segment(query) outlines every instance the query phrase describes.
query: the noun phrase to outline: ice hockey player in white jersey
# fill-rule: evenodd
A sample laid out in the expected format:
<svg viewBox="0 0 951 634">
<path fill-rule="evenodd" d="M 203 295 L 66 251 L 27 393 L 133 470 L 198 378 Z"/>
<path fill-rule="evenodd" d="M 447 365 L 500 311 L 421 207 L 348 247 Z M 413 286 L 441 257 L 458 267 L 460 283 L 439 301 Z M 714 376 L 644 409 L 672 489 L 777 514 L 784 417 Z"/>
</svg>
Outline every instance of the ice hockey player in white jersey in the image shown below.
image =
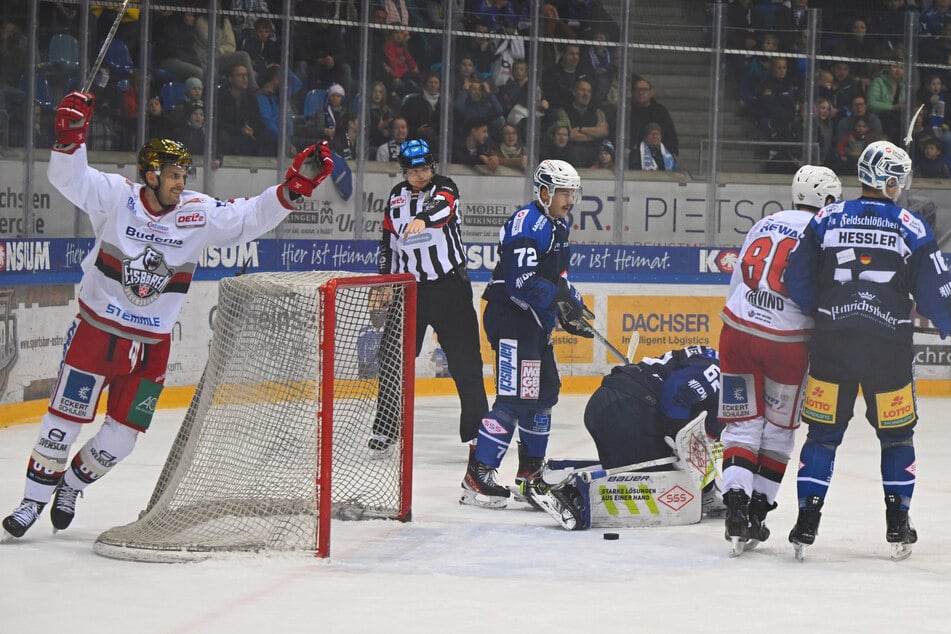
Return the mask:
<svg viewBox="0 0 951 634">
<path fill-rule="evenodd" d="M 3 522 L 4 539 L 23 537 L 55 493 L 50 516 L 55 531 L 68 527 L 74 516 L 77 496 L 131 453 L 139 433 L 147 431 L 164 383 L 172 329 L 178 317 L 202 251 L 209 246 L 227 247 L 246 243 L 274 229 L 297 205 L 295 201 L 309 196 L 332 171 L 333 163 L 326 140 L 301 152 L 286 173 L 284 182 L 254 197 L 223 201 L 185 188 L 192 161 L 190 153 L 179 141 L 152 138 L 138 153 L 138 171 L 143 183 L 134 183 L 120 175 L 101 172 L 88 165 L 85 142 L 95 102 L 92 94 L 72 91 L 58 106 L 55 122 L 56 141 L 49 160 L 48 179 L 70 201 L 89 216 L 97 241 L 83 262 L 76 317 L 66 332 L 62 365 L 28 463 L 23 501 Z M 101 427 L 68 462 L 70 449 L 84 424 L 93 421 L 101 394 L 109 387 L 106 415 Z"/>
<path fill-rule="evenodd" d="M 720 337 L 722 384 L 719 418 L 726 425 L 721 437 L 724 444 L 722 486 L 727 509 L 725 536 L 731 543 L 731 554 L 735 556 L 767 539 L 770 533 L 765 521 L 767 513 L 776 507 L 775 499 L 794 445 L 795 431 L 799 425 L 799 408 L 803 382 L 807 367 L 808 342 L 814 322 L 788 296 L 783 280 L 788 256 L 796 247 L 808 223 L 819 209 L 841 198 L 841 184 L 834 172 L 824 167 L 805 165 L 796 172 L 791 186 L 794 209 L 776 212 L 756 222 L 747 234 L 732 275 L 727 302 L 721 314 L 724 324 Z"/>
</svg>

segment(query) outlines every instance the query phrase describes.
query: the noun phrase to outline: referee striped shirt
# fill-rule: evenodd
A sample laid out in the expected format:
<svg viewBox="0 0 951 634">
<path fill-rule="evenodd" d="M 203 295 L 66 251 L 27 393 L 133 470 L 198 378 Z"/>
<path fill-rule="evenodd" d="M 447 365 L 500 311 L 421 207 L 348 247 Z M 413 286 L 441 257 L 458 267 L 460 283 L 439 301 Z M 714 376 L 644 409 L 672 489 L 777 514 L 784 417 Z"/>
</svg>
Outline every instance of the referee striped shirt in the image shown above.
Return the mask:
<svg viewBox="0 0 951 634">
<path fill-rule="evenodd" d="M 385 211 L 378 269 L 380 274 L 401 273 L 412 273 L 418 282 L 430 282 L 441 278 L 461 266 L 465 266 L 466 254 L 461 237 L 461 225 L 458 213 L 459 199 L 458 188 L 451 178 L 436 174 L 428 187 L 422 190 L 414 190 L 405 179 L 391 190 Z M 403 240 L 403 235 L 409 223 L 418 218 L 424 221 L 426 229 Z"/>
</svg>

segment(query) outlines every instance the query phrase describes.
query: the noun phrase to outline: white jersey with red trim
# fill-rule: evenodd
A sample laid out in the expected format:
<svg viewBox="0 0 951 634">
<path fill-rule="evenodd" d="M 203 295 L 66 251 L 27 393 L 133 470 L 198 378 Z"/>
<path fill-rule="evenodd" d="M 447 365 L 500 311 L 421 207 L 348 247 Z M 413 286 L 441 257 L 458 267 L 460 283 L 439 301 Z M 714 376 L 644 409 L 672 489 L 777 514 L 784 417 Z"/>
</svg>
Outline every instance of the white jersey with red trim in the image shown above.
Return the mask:
<svg viewBox="0 0 951 634">
<path fill-rule="evenodd" d="M 95 246 L 82 262 L 83 275 L 79 292 L 80 314 L 93 325 L 120 336 L 153 344 L 170 333 L 178 317 L 202 251 L 208 246 L 228 247 L 246 243 L 274 229 L 294 207 L 275 185 L 256 197 L 225 201 L 191 190 L 184 190 L 176 207 L 158 215 L 150 212 L 143 199 L 145 185 L 132 182 L 120 175 L 101 172 L 88 165 L 84 145 L 71 154 L 52 151 L 48 168 L 48 180 L 71 202 L 89 215 L 96 238 Z"/>
<path fill-rule="evenodd" d="M 770 215 L 755 223 L 746 237 L 731 278 L 729 295 L 721 316 L 725 323 L 738 330 L 776 341 L 807 341 L 813 326 L 813 317 L 803 314 L 797 304 L 789 299 L 783 277 L 789 255 L 797 246 L 813 214 L 803 210 L 785 210 Z"/>
</svg>

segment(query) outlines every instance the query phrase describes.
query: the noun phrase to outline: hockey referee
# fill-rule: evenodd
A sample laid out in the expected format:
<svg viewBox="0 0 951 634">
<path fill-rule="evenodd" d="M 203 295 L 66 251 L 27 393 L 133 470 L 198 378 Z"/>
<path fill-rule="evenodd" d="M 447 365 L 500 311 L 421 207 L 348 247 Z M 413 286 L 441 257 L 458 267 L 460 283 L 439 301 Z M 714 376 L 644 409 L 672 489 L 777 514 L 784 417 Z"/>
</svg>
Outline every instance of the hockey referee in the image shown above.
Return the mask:
<svg viewBox="0 0 951 634">
<path fill-rule="evenodd" d="M 380 274 L 410 273 L 417 280 L 416 356 L 420 353 L 428 326 L 432 327 L 447 358 L 449 371 L 455 383 L 461 401 L 460 437 L 464 443 L 475 439 L 488 403 L 483 381 L 478 319 L 474 308 L 472 287 L 466 268 L 467 257 L 461 237 L 458 188 L 453 180 L 435 173 L 435 159 L 426 140 L 415 139 L 403 142 L 398 153 L 405 179 L 391 190 L 385 210 L 378 268 Z M 401 391 L 398 359 L 381 353 L 377 412 L 368 444 L 370 449 L 381 451 L 392 445 L 399 436 Z M 380 350 L 400 345 L 390 339 L 397 336 L 396 329 L 386 328 Z"/>
</svg>

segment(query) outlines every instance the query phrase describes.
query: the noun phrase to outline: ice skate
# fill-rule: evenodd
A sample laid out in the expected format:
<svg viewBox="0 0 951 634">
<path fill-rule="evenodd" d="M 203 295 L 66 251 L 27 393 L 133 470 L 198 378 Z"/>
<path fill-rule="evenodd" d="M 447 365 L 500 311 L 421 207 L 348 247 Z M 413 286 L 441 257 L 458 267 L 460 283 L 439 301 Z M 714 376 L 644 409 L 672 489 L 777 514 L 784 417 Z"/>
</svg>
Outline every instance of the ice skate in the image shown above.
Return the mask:
<svg viewBox="0 0 951 634">
<path fill-rule="evenodd" d="M 383 459 L 395 454 L 396 440 L 384 434 L 375 434 L 367 440 L 367 446 L 371 451 L 371 458 L 376 459 Z"/>
<path fill-rule="evenodd" d="M 505 508 L 510 494 L 509 489 L 498 484 L 496 480 L 496 469 L 476 460 L 474 451 L 470 451 L 470 456 L 465 477 L 462 483 L 463 494 L 460 499 L 460 504 L 478 506 L 483 508 L 498 509 Z"/>
<path fill-rule="evenodd" d="M 574 486 L 567 485 L 558 489 L 552 489 L 539 480 L 527 484 L 527 493 L 533 506 L 545 512 L 550 516 L 563 528 L 568 531 L 582 529 L 582 506 L 581 495 Z"/>
<path fill-rule="evenodd" d="M 767 540 L 771 533 L 765 522 L 766 515 L 778 506 L 775 502 L 773 504 L 769 504 L 764 493 L 754 492 L 750 500 L 749 509 L 749 540 L 746 545 L 745 550 L 751 550 L 756 547 L 762 542 Z"/>
<path fill-rule="evenodd" d="M 515 486 L 511 488 L 514 501 L 527 503 L 537 510 L 544 510 L 533 498 L 529 490 L 533 483 L 540 483 L 545 466 L 545 458 L 527 457 L 525 445 L 519 441 L 518 448 L 519 463 L 515 479 Z"/>
<path fill-rule="evenodd" d="M 701 501 L 703 516 L 712 519 L 725 517 L 727 512 L 727 507 L 723 499 L 723 496 L 716 481 L 714 481 L 702 490 Z"/>
<path fill-rule="evenodd" d="M 823 500 L 817 496 L 812 496 L 807 499 L 804 507 L 800 509 L 796 523 L 789 535 L 789 541 L 793 544 L 795 556 L 798 561 L 804 561 L 806 548 L 814 543 L 821 517 L 820 511 L 823 505 Z"/>
<path fill-rule="evenodd" d="M 749 498 L 745 492 L 740 489 L 731 489 L 723 495 L 723 500 L 726 506 L 725 525 L 725 539 L 731 543 L 731 556 L 735 557 L 740 555 L 744 551 L 749 538 Z"/>
<path fill-rule="evenodd" d="M 5 542 L 13 539 L 22 537 L 26 532 L 36 521 L 46 504 L 24 498 L 18 507 L 8 516 L 3 519 L 2 524 L 4 531 L 1 541 Z"/>
<path fill-rule="evenodd" d="M 890 493 L 886 498 L 886 541 L 891 544 L 891 559 L 898 561 L 908 558 L 912 552 L 912 546 L 917 540 L 917 532 L 911 522 L 907 509 L 901 509 L 899 497 Z"/>
<path fill-rule="evenodd" d="M 50 516 L 51 521 L 54 528 L 54 534 L 60 530 L 66 529 L 72 521 L 75 515 L 75 508 L 78 497 L 82 495 L 81 491 L 68 486 L 63 479 L 57 487 L 52 506 Z"/>
</svg>

